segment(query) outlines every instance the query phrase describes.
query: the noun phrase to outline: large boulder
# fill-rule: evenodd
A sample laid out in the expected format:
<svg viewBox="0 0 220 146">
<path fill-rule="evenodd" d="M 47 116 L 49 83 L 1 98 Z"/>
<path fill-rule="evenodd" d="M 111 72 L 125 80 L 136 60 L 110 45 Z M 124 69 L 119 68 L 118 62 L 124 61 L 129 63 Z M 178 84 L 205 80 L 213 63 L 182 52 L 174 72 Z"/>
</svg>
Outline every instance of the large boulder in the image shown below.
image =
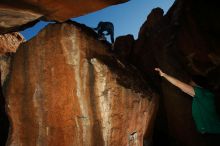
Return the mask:
<svg viewBox="0 0 220 146">
<path fill-rule="evenodd" d="M 49 20 L 53 20 L 57 21 L 62 22 L 73 17 L 77 17 L 83 15 L 102 9 L 109 6 L 126 2 L 129 0 L 110 0 L 106 1 L 100 0 L 71 0 L 73 1 L 67 0 L 45 0 L 41 1 L 29 0 L 19 0 L 13 1 L 5 0 L 1 0 L 0 5 L 0 34 L 2 33 L 6 33 L 10 31 L 17 31 L 33 25 L 37 22 L 38 19 Z"/>
<path fill-rule="evenodd" d="M 128 61 L 130 57 L 132 50 L 134 46 L 135 41 L 133 35 L 129 34 L 130 35 L 122 36 L 117 37 L 113 46 L 113 50 L 115 54 L 121 58 L 119 59 L 125 60 L 123 61 Z"/>
<path fill-rule="evenodd" d="M 4 146 L 6 143 L 8 137 L 9 127 L 9 122 L 5 109 L 5 99 L 2 92 L 2 86 L 0 83 L 0 123 L 1 127 L 0 132 L 0 145 Z M 0 73 L 0 81 L 1 79 L 1 71 Z"/>
<path fill-rule="evenodd" d="M 10 65 L 10 61 L 12 56 L 16 51 L 18 47 L 19 47 L 21 43 L 25 42 L 25 40 L 23 36 L 18 32 L 14 32 L 12 33 L 11 33 L 0 35 L 0 65 L 1 79 L 1 83 L 2 85 L 6 78 L 6 77 L 9 72 Z"/>
<path fill-rule="evenodd" d="M 36 37 L 20 46 L 13 59 L 10 73 L 6 84 L 4 84 L 6 101 L 7 112 L 10 118 L 11 129 L 7 145 L 25 145 L 29 146 L 40 145 L 62 146 L 77 145 L 106 146 L 143 145 L 143 138 L 148 144 L 151 138 L 154 120 L 158 105 L 158 96 L 152 92 L 148 85 L 136 68 L 128 64 L 126 65 L 107 51 L 111 46 L 102 42 L 97 39 L 97 34 L 88 28 L 74 23 L 64 23 L 62 24 L 51 24 L 42 30 Z"/>
<path fill-rule="evenodd" d="M 5 99 L 2 92 L 3 91 L 2 86 L 2 85 L 5 81 L 10 69 L 10 63 L 12 55 L 17 49 L 22 42 L 24 42 L 24 38 L 23 37 L 20 33 L 16 32 L 13 33 L 5 34 L 4 35 L 0 35 L 0 123 L 1 127 L 0 134 L 0 145 L 5 145 L 5 144 L 7 140 L 9 129 L 9 122 L 8 118 L 6 114 L 5 107 Z"/>
<path fill-rule="evenodd" d="M 199 1 L 189 0 L 177 0 L 165 16 L 163 16 L 163 10 L 157 8 L 152 11 L 147 20 L 141 28 L 138 39 L 135 43 L 135 47 L 133 48 L 132 61 L 140 70 L 146 74 L 147 78 L 152 81 L 153 86 L 161 90 L 161 95 L 163 95 L 160 101 L 161 108 L 158 120 L 164 117 L 164 118 L 158 122 L 157 127 L 160 127 L 157 130 L 157 139 L 156 143 L 159 145 L 165 144 L 160 139 L 168 138 L 168 145 L 173 146 L 219 146 L 219 136 L 209 136 L 201 135 L 196 129 L 192 116 L 191 106 L 192 102 L 192 98 L 183 93 L 165 80 L 159 82 L 158 75 L 154 70 L 155 67 L 160 67 L 165 72 L 187 83 L 189 82 L 191 74 L 201 74 L 207 77 L 210 82 L 213 86 L 212 88 L 218 93 L 220 88 L 220 81 L 219 77 L 220 69 L 220 41 L 219 37 L 220 31 L 220 20 L 216 18 L 220 13 L 216 1 L 208 2 L 204 0 Z"/>
</svg>

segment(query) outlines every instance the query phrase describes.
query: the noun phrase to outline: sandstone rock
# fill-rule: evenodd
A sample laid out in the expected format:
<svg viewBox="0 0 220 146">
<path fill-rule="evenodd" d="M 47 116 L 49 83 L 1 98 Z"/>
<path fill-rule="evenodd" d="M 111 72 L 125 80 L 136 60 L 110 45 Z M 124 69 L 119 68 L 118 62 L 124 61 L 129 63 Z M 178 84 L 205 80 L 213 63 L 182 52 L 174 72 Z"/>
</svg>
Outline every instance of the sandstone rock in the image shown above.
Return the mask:
<svg viewBox="0 0 220 146">
<path fill-rule="evenodd" d="M 0 34 L 2 33 L 6 33 L 10 31 L 18 31 L 19 29 L 23 29 L 22 26 L 28 23 L 30 25 L 26 25 L 26 27 L 31 26 L 30 22 L 34 22 L 38 19 L 43 18 L 47 20 L 54 20 L 62 22 L 73 17 L 75 17 L 87 14 L 104 8 L 108 6 L 117 4 L 129 1 L 127 0 L 107 0 L 109 1 L 95 0 L 72 1 L 64 0 L 45 0 L 41 1 L 29 0 L 20 0 L 12 1 L 4 0 L 0 2 Z"/>
<path fill-rule="evenodd" d="M 0 2 L 0 35 L 1 34 L 7 33 L 14 32 L 22 30 L 27 27 L 30 27 L 37 23 L 39 18 L 43 15 L 37 12 L 34 12 L 30 10 L 16 8 L 12 6 L 11 7 L 1 4 L 3 2 Z"/>
<path fill-rule="evenodd" d="M 8 135 L 9 127 L 9 121 L 5 111 L 5 99 L 2 93 L 3 89 L 2 88 L 3 83 L 6 81 L 7 76 L 9 73 L 10 63 L 12 55 L 15 52 L 18 47 L 24 40 L 23 36 L 19 33 L 15 32 L 15 33 L 0 35 L 0 126 L 1 124 L 0 133 L 0 145 L 4 146 L 6 143 Z"/>
<path fill-rule="evenodd" d="M 92 30 L 76 24 L 62 23 L 64 24 L 51 24 L 44 29 L 34 38 L 28 42 L 22 44 L 16 53 L 12 62 L 12 69 L 7 84 L 4 85 L 6 89 L 5 95 L 6 99 L 7 111 L 11 120 L 11 129 L 8 141 L 8 145 L 24 145 L 30 146 L 39 145 L 64 146 L 73 145 L 110 146 L 143 145 L 143 137 L 147 138 L 151 137 L 154 120 L 158 105 L 157 96 L 148 88 L 147 84 L 135 68 L 129 65 L 125 65 L 116 58 L 106 51 L 109 46 L 97 40 L 97 35 Z"/>
<path fill-rule="evenodd" d="M 133 35 L 128 35 L 124 36 L 121 36 L 116 38 L 116 40 L 114 44 L 114 49 L 113 49 L 116 54 L 122 59 L 125 60 L 129 60 L 134 44 L 135 41 Z"/>
<path fill-rule="evenodd" d="M 7 140 L 9 128 L 9 121 L 5 111 L 5 98 L 3 96 L 2 90 L 2 86 L 0 83 L 0 123 L 1 127 L 0 132 L 0 145 L 3 146 L 5 145 Z M 1 79 L 1 71 L 0 73 L 0 81 Z"/>
<path fill-rule="evenodd" d="M 0 82 L 2 86 L 3 84 L 6 80 L 7 76 L 9 73 L 10 67 L 10 63 L 12 58 L 12 54 L 7 54 L 3 55 L 0 55 L 0 68 L 1 78 Z"/>
<path fill-rule="evenodd" d="M 21 43 L 25 41 L 23 36 L 19 33 L 17 32 L 13 32 L 15 33 L 3 34 L 5 35 L 0 35 L 0 55 L 2 55 L 6 53 L 12 52 L 16 52 L 16 50 Z"/>
<path fill-rule="evenodd" d="M 150 32 L 148 31 L 152 31 L 152 30 L 158 22 L 162 19 L 163 15 L 164 14 L 163 9 L 159 8 L 154 8 L 148 16 L 147 19 L 140 29 L 138 37 L 140 38 L 141 37 L 149 37 Z"/>
<path fill-rule="evenodd" d="M 150 22 L 145 22 L 140 31 L 138 40 L 135 43 L 135 47 L 133 48 L 132 59 L 134 64 L 145 73 L 148 78 L 151 79 L 156 88 L 158 85 L 158 75 L 154 72 L 154 68 L 159 66 L 161 68 L 167 73 L 176 77 L 183 81 L 188 82 L 191 74 L 197 73 L 202 74 L 208 77 L 210 82 L 215 85 L 215 89 L 219 92 L 220 86 L 219 74 L 220 70 L 218 62 L 220 55 L 219 46 L 220 46 L 218 33 L 220 32 L 220 21 L 216 17 L 220 10 L 216 7 L 217 3 L 213 2 L 209 5 L 206 1 L 178 0 L 172 7 L 166 15 L 162 17 L 161 11 L 157 16 L 153 10 L 148 18 L 151 16 Z M 160 120 L 158 127 L 164 127 L 168 129 L 166 133 L 157 139 L 155 144 L 160 145 L 164 145 L 164 142 L 159 143 L 160 139 L 170 138 L 168 145 L 173 146 L 194 146 L 198 145 L 203 146 L 219 146 L 219 138 L 210 140 L 208 136 L 203 136 L 197 132 L 192 116 L 191 105 L 192 99 L 163 79 L 161 85 L 163 98 L 160 101 L 163 108 L 160 112 L 160 116 L 165 116 L 164 121 Z M 206 11 L 208 6 L 210 11 Z M 160 132 L 162 129 L 156 130 Z"/>
<path fill-rule="evenodd" d="M 23 36 L 19 33 L 17 32 L 13 32 L 15 33 L 10 33 L 2 35 L 0 35 L 0 63 L 1 81 L 1 85 L 4 82 L 9 72 L 10 62 L 11 58 L 13 53 L 15 53 L 20 44 L 24 42 L 25 41 Z"/>
</svg>

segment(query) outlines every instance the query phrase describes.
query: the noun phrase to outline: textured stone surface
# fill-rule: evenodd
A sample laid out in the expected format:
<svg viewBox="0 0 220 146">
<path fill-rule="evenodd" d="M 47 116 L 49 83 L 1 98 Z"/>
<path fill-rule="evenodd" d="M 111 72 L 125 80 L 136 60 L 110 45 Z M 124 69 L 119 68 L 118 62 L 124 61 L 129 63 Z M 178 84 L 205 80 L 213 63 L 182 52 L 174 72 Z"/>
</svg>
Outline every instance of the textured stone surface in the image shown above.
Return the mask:
<svg viewBox="0 0 220 146">
<path fill-rule="evenodd" d="M 46 145 L 51 146 L 87 145 L 98 146 L 123 146 L 127 145 L 134 146 L 143 144 L 143 137 L 150 139 L 155 115 L 157 110 L 158 102 L 157 96 L 148 88 L 147 84 L 135 68 L 129 65 L 125 65 L 106 51 L 109 46 L 97 40 L 97 35 L 91 30 L 82 26 L 64 23 L 65 24 L 52 24 L 48 26 L 43 30 L 32 40 L 21 45 L 14 57 L 10 74 L 7 84 L 5 84 L 6 92 L 5 91 L 7 111 L 11 120 L 11 129 L 8 141 L 8 145 L 12 146 L 16 145 L 31 146 L 38 145 L 42 146 Z"/>
<path fill-rule="evenodd" d="M 116 38 L 114 45 L 114 50 L 115 54 L 116 54 L 121 58 L 119 59 L 128 60 L 130 57 L 131 53 L 134 46 L 135 41 L 133 35 L 127 35 L 125 36 L 121 36 Z"/>
<path fill-rule="evenodd" d="M 12 32 L 14 33 L 3 34 L 5 35 L 0 35 L 0 63 L 1 81 L 1 85 L 4 82 L 9 72 L 10 65 L 10 61 L 13 55 L 14 54 L 21 43 L 25 42 L 24 38 L 21 34 L 17 32 Z"/>
<path fill-rule="evenodd" d="M 152 11 L 147 20 L 142 27 L 140 31 L 138 40 L 135 43 L 132 59 L 133 63 L 137 65 L 140 70 L 145 73 L 148 78 L 154 81 L 153 83 L 155 87 L 159 87 L 158 76 L 154 71 L 154 67 L 159 67 L 167 73 L 183 81 L 188 82 L 190 78 L 191 74 L 197 73 L 205 75 L 213 85 L 213 89 L 219 92 L 220 86 L 219 75 L 220 71 L 219 62 L 220 52 L 219 54 L 220 46 L 219 34 L 220 30 L 220 20 L 216 18 L 219 11 L 215 2 L 200 1 L 186 0 L 178 0 L 172 7 L 166 15 L 162 16 L 162 10 L 158 9 Z M 169 130 L 162 134 L 162 129 L 157 130 L 159 136 L 155 144 L 160 145 L 164 145 L 163 139 L 168 138 L 168 145 L 173 146 L 219 146 L 219 136 L 203 136 L 197 132 L 192 117 L 191 105 L 192 99 L 172 85 L 163 79 L 161 85 L 163 98 L 160 99 L 162 108 L 159 115 L 165 117 L 164 119 L 159 121 L 157 127 L 167 129 Z"/>
<path fill-rule="evenodd" d="M 29 27 L 33 25 L 36 20 L 41 18 L 49 20 L 54 20 L 62 22 L 73 17 L 75 17 L 87 14 L 104 8 L 113 5 L 126 2 L 129 0 L 110 0 L 106 1 L 100 0 L 71 0 L 73 1 L 67 0 L 44 0 L 40 1 L 32 0 L 17 0 L 13 1 L 5 0 L 1 0 L 0 5 L 0 34 L 5 33 L 11 31 L 18 31 L 18 29 L 24 29 L 25 27 Z M 22 27 L 22 26 L 26 24 L 28 24 L 26 26 Z"/>
<path fill-rule="evenodd" d="M 139 34 L 139 39 L 142 37 L 149 37 L 150 30 L 151 31 L 152 31 L 157 23 L 160 21 L 163 16 L 163 12 L 164 13 L 162 9 L 160 8 L 154 8 L 151 12 L 147 17 L 147 21 L 145 21 L 145 22 L 140 29 Z"/>
<path fill-rule="evenodd" d="M 3 146 L 4 146 L 7 140 L 9 128 L 9 121 L 5 111 L 5 99 L 2 93 L 3 89 L 2 88 L 3 83 L 5 82 L 10 69 L 10 62 L 13 54 L 21 43 L 24 42 L 24 38 L 23 37 L 20 33 L 19 33 L 16 32 L 8 34 L 0 35 L 0 126 L 0 145 Z"/>
<path fill-rule="evenodd" d="M 6 79 L 8 74 L 9 74 L 10 66 L 10 64 L 13 54 L 8 53 L 4 55 L 0 55 L 0 65 L 1 79 L 1 85 L 3 85 L 3 83 L 4 83 Z"/>
<path fill-rule="evenodd" d="M 2 90 L 2 86 L 0 83 L 0 126 L 1 124 L 0 128 L 1 126 L 0 131 L 0 145 L 3 146 L 5 145 L 7 140 L 9 128 L 9 123 L 8 118 L 5 111 L 5 98 L 3 96 Z M 0 81 L 1 79 L 1 70 L 0 72 Z"/>
<path fill-rule="evenodd" d="M 42 17 L 42 14 L 36 12 L 30 11 L 32 10 L 18 9 L 19 8 L 10 7 L 0 4 L 0 33 L 7 33 L 11 31 L 16 31 L 16 27 L 20 27 L 21 29 L 21 26 L 33 21 L 34 21 Z"/>
<path fill-rule="evenodd" d="M 10 33 L 2 35 L 0 35 L 0 55 L 2 55 L 6 53 L 12 52 L 16 52 L 16 50 L 21 43 L 25 41 L 23 37 L 20 33 L 16 32 L 12 33 Z"/>
</svg>

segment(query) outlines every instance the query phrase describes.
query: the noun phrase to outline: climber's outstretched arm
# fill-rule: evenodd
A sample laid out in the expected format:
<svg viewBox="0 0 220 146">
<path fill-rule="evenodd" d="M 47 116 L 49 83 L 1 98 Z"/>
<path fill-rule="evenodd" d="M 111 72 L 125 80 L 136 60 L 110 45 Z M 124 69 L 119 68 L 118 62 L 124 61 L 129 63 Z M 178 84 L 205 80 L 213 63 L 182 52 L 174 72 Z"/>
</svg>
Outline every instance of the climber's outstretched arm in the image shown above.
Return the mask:
<svg viewBox="0 0 220 146">
<path fill-rule="evenodd" d="M 192 86 L 181 81 L 171 76 L 166 74 L 167 73 L 162 72 L 160 68 L 155 68 L 155 70 L 159 72 L 160 76 L 163 77 L 171 83 L 182 90 L 184 92 L 193 97 L 195 96 L 195 92 L 193 86 Z"/>
<path fill-rule="evenodd" d="M 95 28 L 92 29 L 97 30 L 99 29 L 98 26 Z"/>
<path fill-rule="evenodd" d="M 99 22 L 96 28 L 92 28 L 95 30 L 99 30 L 101 28 L 102 22 Z"/>
</svg>

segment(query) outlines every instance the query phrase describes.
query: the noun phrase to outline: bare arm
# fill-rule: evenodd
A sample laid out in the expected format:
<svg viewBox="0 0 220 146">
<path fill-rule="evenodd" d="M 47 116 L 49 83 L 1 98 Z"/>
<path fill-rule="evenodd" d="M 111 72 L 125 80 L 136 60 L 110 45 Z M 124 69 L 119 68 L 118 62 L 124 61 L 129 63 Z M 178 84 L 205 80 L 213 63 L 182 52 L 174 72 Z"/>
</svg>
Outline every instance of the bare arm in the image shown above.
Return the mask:
<svg viewBox="0 0 220 146">
<path fill-rule="evenodd" d="M 180 80 L 177 79 L 173 77 L 162 72 L 159 68 L 155 68 L 155 70 L 159 72 L 160 76 L 164 77 L 164 78 L 174 85 L 179 88 L 184 92 L 193 97 L 195 96 L 195 92 L 192 86 L 180 81 Z"/>
<path fill-rule="evenodd" d="M 95 30 L 99 30 L 101 27 L 102 22 L 99 22 L 96 28 L 92 28 Z"/>
<path fill-rule="evenodd" d="M 99 29 L 98 26 L 95 28 L 92 29 L 97 30 Z"/>
</svg>

